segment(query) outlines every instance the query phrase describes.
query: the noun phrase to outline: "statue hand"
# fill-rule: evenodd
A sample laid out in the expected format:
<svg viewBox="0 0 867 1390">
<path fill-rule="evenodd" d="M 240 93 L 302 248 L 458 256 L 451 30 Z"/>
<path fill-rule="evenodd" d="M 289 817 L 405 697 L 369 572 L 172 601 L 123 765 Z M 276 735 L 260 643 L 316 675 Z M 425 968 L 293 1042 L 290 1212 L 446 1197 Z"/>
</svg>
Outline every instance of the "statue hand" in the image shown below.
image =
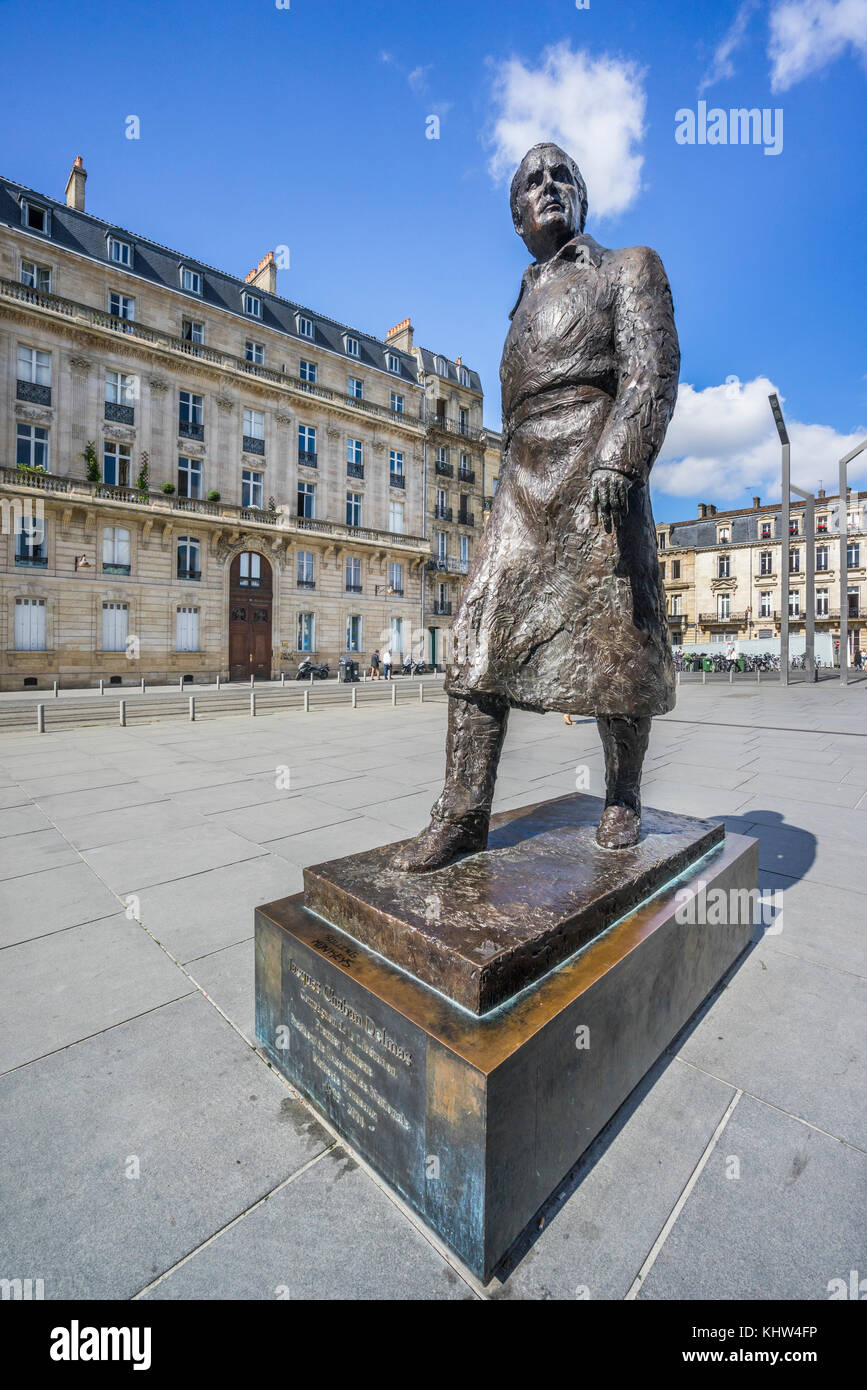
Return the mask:
<svg viewBox="0 0 867 1390">
<path fill-rule="evenodd" d="M 606 468 L 599 468 L 592 471 L 590 483 L 590 501 L 591 521 L 597 526 L 601 520 L 606 532 L 611 532 L 625 516 L 628 506 L 629 480 L 619 471 Z"/>
</svg>

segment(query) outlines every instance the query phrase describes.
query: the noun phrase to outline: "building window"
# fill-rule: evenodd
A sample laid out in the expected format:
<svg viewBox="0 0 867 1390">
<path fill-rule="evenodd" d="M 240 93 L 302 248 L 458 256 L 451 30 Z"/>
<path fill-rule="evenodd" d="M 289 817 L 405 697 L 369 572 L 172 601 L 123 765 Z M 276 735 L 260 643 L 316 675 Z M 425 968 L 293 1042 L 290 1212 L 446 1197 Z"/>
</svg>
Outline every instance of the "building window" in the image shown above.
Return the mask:
<svg viewBox="0 0 867 1390">
<path fill-rule="evenodd" d="M 348 653 L 359 653 L 361 648 L 362 618 L 358 615 L 352 615 L 347 618 L 346 623 L 346 629 L 345 648 Z"/>
<path fill-rule="evenodd" d="M 359 527 L 362 523 L 362 494 L 355 492 L 347 492 L 346 497 L 346 524 L 349 526 Z"/>
<path fill-rule="evenodd" d="M 391 617 L 389 623 L 389 633 L 390 649 L 393 661 L 395 665 L 403 657 L 403 619 L 400 617 Z"/>
<path fill-rule="evenodd" d="M 46 607 L 44 599 L 20 598 L 15 600 L 14 635 L 14 650 L 45 651 L 46 631 L 45 621 Z"/>
<path fill-rule="evenodd" d="M 859 514 L 856 510 L 847 514 L 847 529 L 855 529 L 859 524 Z"/>
<path fill-rule="evenodd" d="M 47 471 L 49 460 L 49 434 L 47 428 L 17 423 L 16 462 L 20 465 Z"/>
<path fill-rule="evenodd" d="M 722 526 L 718 528 L 717 541 L 718 544 L 726 544 L 730 543 L 730 528 L 727 526 Z"/>
<path fill-rule="evenodd" d="M 347 438 L 347 474 L 352 477 L 363 478 L 364 474 L 363 457 L 363 446 L 361 441 L 351 438 Z"/>
<path fill-rule="evenodd" d="M 436 519 L 445 520 L 451 520 L 449 513 L 448 505 L 447 490 L 440 488 L 436 488 L 435 513 Z"/>
<path fill-rule="evenodd" d="M 102 606 L 102 650 L 109 652 L 124 652 L 127 646 L 128 634 L 128 605 L 124 603 L 106 602 Z"/>
<path fill-rule="evenodd" d="M 129 445 L 111 441 L 106 441 L 104 445 L 103 462 L 103 480 L 105 484 L 111 486 L 130 487 L 131 465 L 131 449 Z"/>
<path fill-rule="evenodd" d="M 47 568 L 46 534 L 44 521 L 38 517 L 25 515 L 20 517 L 19 524 L 15 532 L 15 565 L 23 567 Z"/>
<path fill-rule="evenodd" d="M 789 595 L 789 618 L 799 618 L 801 614 L 801 606 L 800 591 L 795 591 Z"/>
<path fill-rule="evenodd" d="M 298 481 L 298 505 L 297 510 L 299 518 L 313 519 L 315 515 L 315 485 L 304 481 Z"/>
<path fill-rule="evenodd" d="M 178 538 L 177 549 L 177 578 L 185 580 L 201 580 L 200 541 L 191 537 L 183 536 Z"/>
<path fill-rule="evenodd" d="M 828 517 L 826 514 L 816 517 L 816 530 L 818 534 L 823 534 L 828 532 Z"/>
<path fill-rule="evenodd" d="M 258 319 L 262 319 L 262 301 L 256 296 L 245 291 L 243 295 L 243 304 L 244 312 L 250 316 Z"/>
<path fill-rule="evenodd" d="M 176 651 L 181 652 L 199 652 L 199 609 L 194 607 L 178 606 L 176 613 Z"/>
<path fill-rule="evenodd" d="M 403 502 L 391 501 L 389 504 L 389 531 L 394 534 L 404 534 L 404 506 Z"/>
<path fill-rule="evenodd" d="M 462 572 L 467 572 L 469 565 L 469 538 L 465 535 L 459 536 L 459 548 L 460 564 Z"/>
<path fill-rule="evenodd" d="M 202 292 L 202 276 L 200 272 L 191 269 L 187 267 L 181 267 L 181 286 L 183 290 L 200 296 Z M 195 650 L 195 648 L 184 648 L 184 650 Z"/>
<path fill-rule="evenodd" d="M 102 566 L 103 572 L 112 574 L 129 575 L 131 570 L 131 553 L 130 534 L 129 530 L 119 527 L 106 527 L 103 531 L 103 543 Z"/>
<path fill-rule="evenodd" d="M 729 620 L 731 613 L 731 597 L 727 594 L 722 594 L 717 596 L 717 617 L 721 620 Z"/>
<path fill-rule="evenodd" d="M 203 494 L 203 469 L 202 460 L 180 456 L 178 460 L 178 496 L 182 498 L 201 499 Z"/>
<path fill-rule="evenodd" d="M 658 532 L 658 548 L 661 550 L 666 548 L 667 536 L 665 532 Z"/>
<path fill-rule="evenodd" d="M 265 418 L 264 413 L 246 407 L 243 412 L 243 451 L 260 454 L 264 454 L 265 424 Z"/>
<path fill-rule="evenodd" d="M 405 486 L 404 465 L 404 455 L 402 451 L 396 450 L 390 450 L 389 455 L 389 461 L 390 483 L 393 486 Z"/>
<path fill-rule="evenodd" d="M 761 591 L 759 597 L 759 617 L 767 619 L 772 617 L 772 593 L 769 591 Z"/>
<path fill-rule="evenodd" d="M 132 248 L 131 244 L 114 237 L 109 237 L 108 245 L 109 251 L 109 259 L 114 263 L 126 267 L 131 267 L 132 263 Z"/>
<path fill-rule="evenodd" d="M 816 571 L 827 571 L 829 568 L 829 547 L 826 545 L 818 545 L 815 554 L 816 555 L 815 564 Z"/>
<path fill-rule="evenodd" d="M 362 593 L 361 565 L 360 559 L 355 557 L 348 557 L 345 566 L 345 587 L 347 592 Z"/>
<path fill-rule="evenodd" d="M 390 594 L 397 596 L 403 596 L 403 566 L 401 562 L 389 562 L 388 571 L 388 589 Z"/>
<path fill-rule="evenodd" d="M 849 542 L 847 545 L 847 568 L 852 569 L 860 568 L 860 546 L 858 542 Z"/>
<path fill-rule="evenodd" d="M 29 229 L 39 232 L 45 235 L 50 235 L 50 212 L 46 207 L 33 203 L 28 200 L 22 200 L 21 206 L 22 210 L 22 224 Z"/>
<path fill-rule="evenodd" d="M 765 540 L 772 539 L 773 533 L 773 523 L 769 520 L 763 520 L 760 524 L 760 539 Z"/>
<path fill-rule="evenodd" d="M 459 370 L 459 381 L 462 386 L 468 388 L 470 385 L 470 379 L 469 372 L 463 365 Z"/>
<path fill-rule="evenodd" d="M 241 507 L 246 508 L 261 508 L 263 497 L 263 474 L 249 469 L 242 469 L 242 486 Z"/>
<path fill-rule="evenodd" d="M 467 434 L 469 427 L 469 414 L 466 408 L 461 407 L 458 412 L 459 419 L 458 420 L 460 434 Z"/>
<path fill-rule="evenodd" d="M 820 588 L 816 590 L 816 617 L 828 617 L 829 613 L 829 590 L 826 588 Z"/>
<path fill-rule="evenodd" d="M 669 611 L 671 616 L 678 617 L 682 615 L 682 610 L 681 606 L 682 600 L 681 595 L 677 594 L 672 596 L 670 602 L 670 607 Z"/>
<path fill-rule="evenodd" d="M 263 344 L 255 342 L 251 340 L 246 340 L 245 345 L 245 360 L 249 363 L 260 365 L 264 365 L 265 357 L 265 349 Z"/>
<path fill-rule="evenodd" d="M 182 326 L 182 334 L 183 340 L 195 344 L 200 345 L 204 344 L 205 336 L 204 324 L 202 322 L 184 319 Z"/>
<path fill-rule="evenodd" d="M 352 376 L 348 376 L 348 382 L 347 393 L 351 398 L 358 399 L 363 399 L 363 383 L 362 379 Z"/>
<path fill-rule="evenodd" d="M 391 409 L 394 413 L 403 415 L 404 411 L 405 401 L 403 394 L 392 392 L 390 394 L 390 403 Z"/>
<path fill-rule="evenodd" d="M 441 377 L 446 377 L 448 374 L 448 367 L 446 361 L 441 357 L 437 357 L 435 361 L 435 369 L 437 374 Z"/>
<path fill-rule="evenodd" d="M 310 384 L 315 384 L 317 380 L 317 364 L 301 358 L 300 363 L 299 374 L 301 380 Z"/>
<path fill-rule="evenodd" d="M 239 582 L 241 587 L 261 587 L 261 556 L 256 552 L 244 552 L 240 555 L 239 568 Z"/>
<path fill-rule="evenodd" d="M 313 552 L 299 551 L 297 557 L 297 586 L 311 589 L 315 587 L 314 557 Z"/>
<path fill-rule="evenodd" d="M 105 381 L 105 402 L 129 407 L 134 405 L 135 399 L 135 376 L 115 371 L 107 371 Z"/>
<path fill-rule="evenodd" d="M 400 374 L 401 366 L 399 357 L 391 353 L 387 353 L 387 367 L 388 371 L 394 374 Z"/>
<path fill-rule="evenodd" d="M 760 552 L 760 574 L 765 575 L 769 575 L 774 572 L 773 563 L 773 552 Z"/>
<path fill-rule="evenodd" d="M 297 623 L 297 650 L 302 653 L 309 653 L 315 651 L 315 614 L 307 612 L 298 614 Z"/>
<path fill-rule="evenodd" d="M 313 467 L 317 466 L 316 428 L 306 425 L 299 425 L 298 432 L 299 463 Z"/>
<path fill-rule="evenodd" d="M 109 292 L 109 314 L 118 319 L 133 322 L 135 318 L 135 299 L 119 292 Z"/>
<path fill-rule="evenodd" d="M 297 320 L 299 335 L 312 339 L 314 335 L 314 328 L 313 321 L 305 316 L 299 315 Z"/>
<path fill-rule="evenodd" d="M 179 435 L 199 440 L 204 440 L 203 407 L 203 396 L 182 390 L 179 394 Z"/>
<path fill-rule="evenodd" d="M 18 381 L 43 387 L 50 388 L 51 380 L 51 356 L 49 352 L 23 346 L 18 346 L 18 364 L 17 369 Z"/>
<path fill-rule="evenodd" d="M 51 293 L 52 272 L 50 267 L 38 264 L 28 260 L 22 260 L 20 278 L 21 284 L 35 290 L 40 293 Z"/>
<path fill-rule="evenodd" d="M 347 354 L 356 358 L 360 357 L 360 351 L 359 342 L 357 338 L 347 335 L 345 339 Z"/>
<path fill-rule="evenodd" d="M 679 580 L 681 577 L 681 560 L 672 560 L 671 565 L 671 580 Z"/>
<path fill-rule="evenodd" d="M 791 549 L 789 555 L 789 569 L 790 573 L 796 573 L 800 572 L 800 551 L 796 549 Z"/>
<path fill-rule="evenodd" d="M 437 558 L 438 562 L 447 562 L 448 548 L 448 538 L 446 533 L 442 532 L 436 532 Z"/>
<path fill-rule="evenodd" d="M 847 590 L 847 603 L 848 617 L 856 617 L 860 616 L 860 587 L 849 587 Z"/>
<path fill-rule="evenodd" d="M 724 555 L 719 555 L 717 564 L 718 572 L 718 578 L 730 578 L 730 556 L 726 554 Z"/>
</svg>

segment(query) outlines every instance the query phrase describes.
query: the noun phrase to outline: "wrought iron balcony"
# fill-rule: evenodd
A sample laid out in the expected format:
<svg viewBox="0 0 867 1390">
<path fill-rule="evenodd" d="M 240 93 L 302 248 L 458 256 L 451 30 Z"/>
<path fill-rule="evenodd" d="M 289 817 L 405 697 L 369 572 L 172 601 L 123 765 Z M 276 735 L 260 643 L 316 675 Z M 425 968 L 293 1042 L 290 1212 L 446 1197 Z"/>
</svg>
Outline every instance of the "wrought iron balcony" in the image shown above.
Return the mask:
<svg viewBox="0 0 867 1390">
<path fill-rule="evenodd" d="M 180 580 L 186 580 L 201 581 L 201 569 L 188 569 L 179 567 L 177 571 L 177 578 Z"/>
<path fill-rule="evenodd" d="M 15 553 L 15 565 L 18 567 L 47 568 L 48 561 L 47 556 L 35 550 L 32 552 L 25 551 Z"/>
<path fill-rule="evenodd" d="M 299 464 L 305 467 L 314 468 L 318 467 L 317 453 L 314 451 L 299 450 L 298 459 Z"/>
<path fill-rule="evenodd" d="M 475 526 L 475 519 L 474 514 L 466 511 L 459 509 L 458 516 L 458 524 L 471 527 Z"/>
<path fill-rule="evenodd" d="M 481 434 L 480 430 L 467 424 L 463 424 L 459 421 L 440 415 L 428 416 L 427 422 L 428 428 L 474 440 L 479 439 Z"/>
<path fill-rule="evenodd" d="M 17 379 L 17 399 L 23 401 L 50 406 L 52 398 L 51 387 L 24 380 Z"/>
<path fill-rule="evenodd" d="M 452 508 L 436 505 L 434 509 L 434 519 L 451 523 L 453 519 L 453 513 Z"/>
<path fill-rule="evenodd" d="M 204 441 L 204 425 L 186 420 L 180 419 L 178 431 L 179 436 L 201 441 Z"/>
<path fill-rule="evenodd" d="M 315 579 L 298 578 L 296 582 L 296 587 L 304 589 L 311 590 L 315 589 L 316 585 Z"/>
<path fill-rule="evenodd" d="M 347 476 L 359 479 L 364 479 L 364 464 L 355 462 L 347 462 Z"/>
<path fill-rule="evenodd" d="M 432 611 L 434 615 L 443 616 L 451 616 L 452 612 L 452 603 L 448 601 L 435 600 L 432 606 Z"/>
<path fill-rule="evenodd" d="M 242 448 L 244 452 L 264 456 L 265 450 L 265 440 L 260 438 L 246 435 L 242 437 Z"/>
<path fill-rule="evenodd" d="M 437 475 L 451 478 L 454 474 L 454 468 L 452 464 L 441 460 L 436 460 L 435 465 L 435 471 Z"/>
<path fill-rule="evenodd" d="M 728 614 L 712 613 L 700 613 L 699 621 L 702 626 L 745 626 L 750 616 L 745 610 L 743 612 L 732 612 Z"/>
<path fill-rule="evenodd" d="M 475 480 L 475 471 L 467 468 L 459 467 L 458 472 L 458 481 L 472 485 Z"/>
<path fill-rule="evenodd" d="M 135 410 L 134 406 L 114 402 L 106 401 L 104 405 L 104 419 L 130 426 L 135 424 Z"/>
<path fill-rule="evenodd" d="M 389 482 L 391 487 L 405 489 L 406 484 L 405 475 L 391 472 Z"/>
<path fill-rule="evenodd" d="M 131 572 L 131 564 L 103 563 L 102 568 L 103 573 L 115 575 L 129 575 Z"/>
<path fill-rule="evenodd" d="M 350 593 L 359 594 L 363 592 L 363 588 L 362 584 L 348 583 L 345 584 L 345 592 Z"/>
</svg>

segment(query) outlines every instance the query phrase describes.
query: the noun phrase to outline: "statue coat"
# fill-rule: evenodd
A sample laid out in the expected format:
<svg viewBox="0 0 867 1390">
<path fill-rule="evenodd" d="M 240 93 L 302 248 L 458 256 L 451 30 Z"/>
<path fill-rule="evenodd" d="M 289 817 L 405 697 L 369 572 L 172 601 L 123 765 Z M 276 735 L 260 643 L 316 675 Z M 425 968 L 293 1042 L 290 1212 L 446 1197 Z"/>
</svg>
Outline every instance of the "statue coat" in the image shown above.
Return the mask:
<svg viewBox="0 0 867 1390">
<path fill-rule="evenodd" d="M 501 364 L 504 454 L 498 489 L 455 616 L 445 687 L 450 694 L 469 697 L 496 696 L 519 708 L 635 718 L 662 714 L 675 706 L 675 682 L 648 481 L 675 404 L 680 358 L 669 285 L 659 257 L 647 247 L 607 250 L 584 233 L 573 238 L 549 261 L 527 267 L 505 344 Z M 628 511 L 611 533 L 593 519 L 589 502 L 592 470 L 602 467 L 619 471 L 630 481 Z"/>
</svg>

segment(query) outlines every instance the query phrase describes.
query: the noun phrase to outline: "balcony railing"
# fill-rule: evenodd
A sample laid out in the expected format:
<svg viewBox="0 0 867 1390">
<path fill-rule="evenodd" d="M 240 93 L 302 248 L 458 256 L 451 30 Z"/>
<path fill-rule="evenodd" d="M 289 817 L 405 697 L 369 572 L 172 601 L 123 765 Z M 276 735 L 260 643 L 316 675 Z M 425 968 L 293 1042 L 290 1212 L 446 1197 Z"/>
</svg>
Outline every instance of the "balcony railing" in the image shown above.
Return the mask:
<svg viewBox="0 0 867 1390">
<path fill-rule="evenodd" d="M 38 568 L 43 568 L 47 567 L 48 561 L 47 556 L 38 553 L 22 552 L 15 552 L 15 565 L 19 567 Z"/>
<path fill-rule="evenodd" d="M 471 527 L 475 526 L 475 519 L 474 514 L 466 511 L 459 510 L 458 515 L 458 524 Z"/>
<path fill-rule="evenodd" d="M 458 481 L 472 485 L 475 480 L 475 471 L 471 469 L 465 469 L 459 466 L 458 473 Z"/>
<path fill-rule="evenodd" d="M 179 567 L 177 571 L 177 578 L 180 580 L 192 580 L 197 581 L 201 580 L 201 569 L 188 569 Z"/>
<path fill-rule="evenodd" d="M 317 452 L 313 451 L 299 450 L 298 459 L 299 465 L 311 468 L 318 468 Z"/>
<path fill-rule="evenodd" d="M 179 436 L 188 438 L 200 441 L 204 441 L 204 425 L 186 420 L 180 419 L 179 422 L 178 432 Z"/>
<path fill-rule="evenodd" d="M 349 593 L 358 594 L 363 593 L 363 584 L 347 583 L 345 585 L 345 592 Z"/>
<path fill-rule="evenodd" d="M 49 406 L 51 405 L 52 395 L 50 386 L 24 380 L 18 378 L 16 395 L 18 400 Z"/>
<path fill-rule="evenodd" d="M 405 489 L 406 483 L 405 476 L 402 474 L 392 473 L 390 475 L 389 483 L 391 487 Z"/>
<path fill-rule="evenodd" d="M 453 519 L 453 508 L 436 505 L 434 509 L 434 519 L 451 523 Z"/>
<path fill-rule="evenodd" d="M 302 589 L 311 590 L 315 589 L 316 585 L 315 579 L 299 578 L 296 581 L 296 586 Z"/>
<path fill-rule="evenodd" d="M 242 438 L 242 448 L 244 452 L 263 456 L 265 452 L 265 440 L 257 437 L 244 435 Z"/>
<path fill-rule="evenodd" d="M 748 622 L 750 615 L 744 610 L 743 612 L 732 612 L 728 614 L 714 613 L 699 613 L 699 621 L 702 626 L 729 625 L 742 626 Z"/>
<path fill-rule="evenodd" d="M 364 479 L 364 467 L 363 463 L 351 462 L 347 462 L 347 476 L 359 479 Z"/>
<path fill-rule="evenodd" d="M 435 600 L 432 606 L 432 611 L 434 615 L 443 616 L 451 616 L 452 612 L 452 603 L 448 601 Z"/>
<path fill-rule="evenodd" d="M 135 407 L 125 404 L 107 401 L 104 404 L 104 416 L 106 420 L 132 426 L 135 422 Z"/>
<path fill-rule="evenodd" d="M 254 364 L 228 353 L 184 340 L 134 321 L 123 319 L 81 303 L 35 289 L 0 277 L 0 296 L 62 317 L 71 322 L 86 323 L 97 328 L 130 336 L 153 347 L 201 360 L 225 370 L 245 375 L 253 375 L 283 390 L 300 391 L 326 401 L 386 419 L 410 429 L 424 429 L 424 422 L 402 412 L 367 401 L 359 401 L 285 373 Z"/>
<path fill-rule="evenodd" d="M 451 478 L 454 474 L 454 469 L 453 465 L 442 460 L 436 460 L 435 465 L 435 471 L 437 475 Z"/>
<path fill-rule="evenodd" d="M 431 572 L 468 573 L 470 560 L 462 560 L 456 557 L 441 557 L 437 556 L 427 561 L 425 568 Z"/>
<path fill-rule="evenodd" d="M 107 574 L 118 575 L 128 575 L 132 572 L 130 564 L 109 563 L 104 562 L 102 566 L 102 572 Z"/>
<path fill-rule="evenodd" d="M 438 415 L 434 415 L 427 418 L 428 426 L 432 429 L 437 430 L 462 437 L 475 440 L 480 438 L 481 433 L 479 429 L 472 427 L 468 424 L 462 425 L 460 421 Z"/>
</svg>

